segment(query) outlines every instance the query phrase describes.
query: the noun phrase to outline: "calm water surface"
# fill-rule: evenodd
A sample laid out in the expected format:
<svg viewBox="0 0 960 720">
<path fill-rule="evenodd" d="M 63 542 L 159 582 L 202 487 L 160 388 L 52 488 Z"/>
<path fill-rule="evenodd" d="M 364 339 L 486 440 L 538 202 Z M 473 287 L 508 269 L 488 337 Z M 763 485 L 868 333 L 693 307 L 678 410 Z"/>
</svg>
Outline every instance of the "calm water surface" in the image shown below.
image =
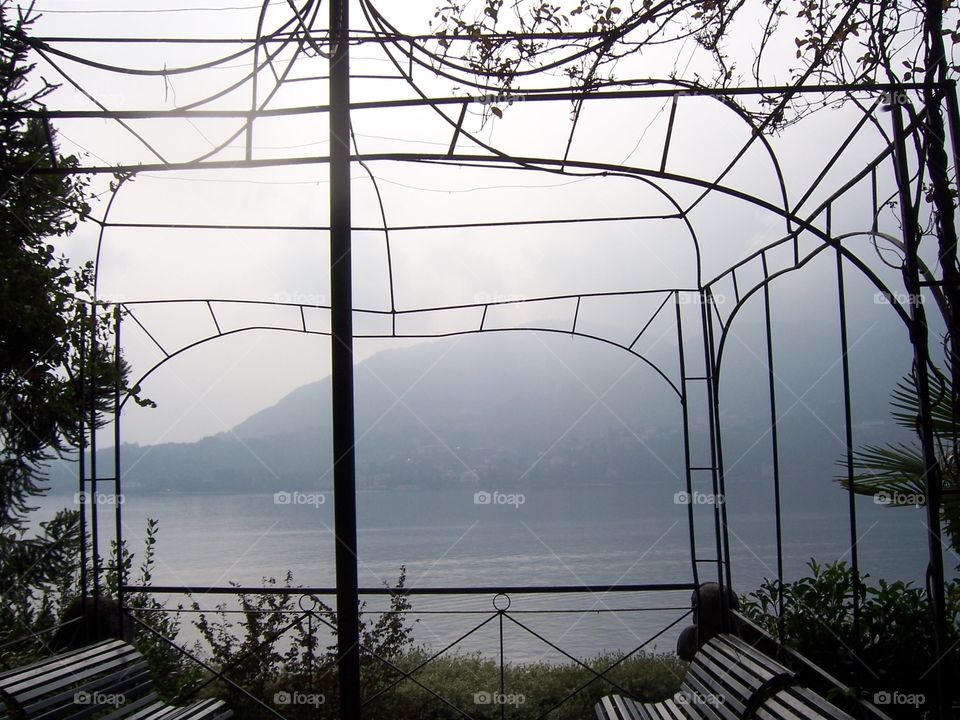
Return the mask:
<svg viewBox="0 0 960 720">
<path fill-rule="evenodd" d="M 522 504 L 475 504 L 472 490 L 392 490 L 361 492 L 358 496 L 360 585 L 368 587 L 395 583 L 402 564 L 407 570 L 408 588 L 690 582 L 692 575 L 686 508 L 667 497 L 620 486 L 575 489 L 526 490 Z M 140 553 L 147 516 L 159 520 L 158 564 L 153 581 L 156 585 L 222 586 L 231 581 L 258 587 L 266 577 L 282 578 L 288 569 L 297 585 L 324 587 L 334 586 L 333 496 L 327 493 L 275 499 L 273 495 L 126 495 L 122 507 L 124 536 L 133 552 Z M 514 661 L 563 660 L 563 656 L 532 633 L 538 633 L 568 653 L 583 657 L 603 651 L 631 650 L 663 630 L 689 607 L 689 591 L 627 594 L 517 595 L 511 598 L 511 618 L 503 626 L 506 657 Z M 927 550 L 921 510 L 884 508 L 862 498 L 857 505 L 860 565 L 870 576 L 919 582 L 923 575 Z M 803 574 L 811 556 L 822 563 L 851 557 L 845 498 L 839 492 L 818 509 L 784 510 L 784 570 L 787 580 Z M 416 641 L 440 649 L 493 615 L 492 594 L 474 596 L 413 596 Z M 773 520 L 768 514 L 732 512 L 730 518 L 735 589 L 742 592 L 754 589 L 764 578 L 776 576 L 776 547 Z M 456 646 L 462 652 L 497 650 L 500 627 L 496 619 Z M 698 507 L 697 544 L 701 559 L 715 558 L 711 509 Z M 651 644 L 659 651 L 672 651 L 685 620 Z M 45 500 L 41 515 L 73 502 L 71 496 L 53 495 Z M 112 537 L 114 518 L 111 507 L 102 517 L 102 530 Z M 715 577 L 715 566 L 706 561 L 699 565 L 705 578 Z M 197 596 L 202 607 L 212 607 L 223 598 Z M 381 598 L 371 598 L 369 609 L 383 607 Z M 948 569 L 960 561 L 947 553 Z"/>
</svg>

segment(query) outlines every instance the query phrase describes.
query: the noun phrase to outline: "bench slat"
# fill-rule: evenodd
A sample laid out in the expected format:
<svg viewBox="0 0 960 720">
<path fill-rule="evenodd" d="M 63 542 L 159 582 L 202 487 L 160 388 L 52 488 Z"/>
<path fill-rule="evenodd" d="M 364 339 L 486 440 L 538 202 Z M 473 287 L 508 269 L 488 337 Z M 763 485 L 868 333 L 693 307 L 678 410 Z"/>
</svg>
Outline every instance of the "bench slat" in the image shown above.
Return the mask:
<svg viewBox="0 0 960 720">
<path fill-rule="evenodd" d="M 744 704 L 729 700 L 724 696 L 721 703 L 718 697 L 717 688 L 702 683 L 694 678 L 685 681 L 681 688 L 681 692 L 675 697 L 676 702 L 684 708 L 689 715 L 708 720 L 738 720 L 743 717 Z"/>
<path fill-rule="evenodd" d="M 636 703 L 630 698 L 624 698 L 619 695 L 614 695 L 614 701 L 620 718 L 627 720 L 646 720 L 645 716 L 640 714 Z"/>
<path fill-rule="evenodd" d="M 650 716 L 643 711 L 641 706 L 631 699 L 616 694 L 603 697 L 595 707 L 598 718 L 598 720 L 647 720 Z"/>
<path fill-rule="evenodd" d="M 687 720 L 688 715 L 684 713 L 681 705 L 678 705 L 672 698 L 665 701 L 656 703 L 638 704 L 638 708 L 645 714 L 640 715 L 645 720 Z"/>
<path fill-rule="evenodd" d="M 825 699 L 806 688 L 800 686 L 781 691 L 766 701 L 758 708 L 757 717 L 767 720 L 846 720 L 854 720 L 851 716 Z"/>
<path fill-rule="evenodd" d="M 136 708 L 133 713 L 125 712 L 126 708 L 122 708 L 103 719 L 105 720 L 148 720 L 152 718 L 161 717 L 164 712 L 170 707 L 160 700 L 156 700 L 145 707 Z"/>
<path fill-rule="evenodd" d="M 762 680 L 757 680 L 748 675 L 740 673 L 736 665 L 722 665 L 704 652 L 704 657 L 692 664 L 684 683 L 693 686 L 698 693 L 708 700 L 712 695 L 716 698 L 722 697 L 724 704 L 735 706 L 741 715 L 750 699 L 763 684 Z"/>
<path fill-rule="evenodd" d="M 108 695 L 112 694 L 123 693 L 125 700 L 136 699 L 150 690 L 150 681 L 148 669 L 145 662 L 135 672 L 121 671 L 106 677 L 102 677 L 22 705 L 26 716 L 35 720 L 52 720 L 63 717 L 69 717 L 78 720 L 103 710 L 103 707 L 94 704 L 84 705 L 77 704 L 75 700 L 78 693 L 85 692 L 89 694 L 100 693 Z"/>
<path fill-rule="evenodd" d="M 741 665 L 750 670 L 757 676 L 769 681 L 779 676 L 791 676 L 795 675 L 790 670 L 778 662 L 742 640 L 733 636 L 721 636 L 716 646 L 717 650 L 734 659 Z"/>
<path fill-rule="evenodd" d="M 130 647 L 123 640 L 107 640 L 75 650 L 68 651 L 21 666 L 0 672 L 0 686 L 4 686 L 8 680 L 23 673 L 27 673 L 47 665 L 60 662 L 69 662 L 82 657 L 90 657 L 117 648 Z"/>
<path fill-rule="evenodd" d="M 598 720 L 619 720 L 611 696 L 605 696 L 596 704 L 595 709 Z"/>
<path fill-rule="evenodd" d="M 112 652 L 68 663 L 53 663 L 34 674 L 12 678 L 10 683 L 3 682 L 4 691 L 22 704 L 35 698 L 84 681 L 114 670 L 134 667 L 143 660 L 139 652 L 132 648 L 125 653 Z"/>
<path fill-rule="evenodd" d="M 166 716 L 163 720 L 223 720 L 231 715 L 231 713 L 222 700 L 214 699 L 208 699 L 184 708 L 177 708 L 180 712 L 167 718 Z"/>
<path fill-rule="evenodd" d="M 138 712 L 153 705 L 160 703 L 157 694 L 151 689 L 149 692 L 131 702 L 126 703 L 122 708 L 118 708 L 113 712 L 104 716 L 99 720 L 119 720 L 131 717 Z"/>
</svg>

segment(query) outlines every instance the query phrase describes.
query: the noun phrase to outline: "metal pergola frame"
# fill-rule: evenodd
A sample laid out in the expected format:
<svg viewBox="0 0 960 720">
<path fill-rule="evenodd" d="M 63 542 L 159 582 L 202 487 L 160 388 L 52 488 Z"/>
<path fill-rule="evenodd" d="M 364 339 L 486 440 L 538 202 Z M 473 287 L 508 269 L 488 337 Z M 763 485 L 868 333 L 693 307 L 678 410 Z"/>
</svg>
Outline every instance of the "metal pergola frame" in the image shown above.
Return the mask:
<svg viewBox="0 0 960 720">
<path fill-rule="evenodd" d="M 313 31 L 319 5 L 313 7 L 309 31 L 299 14 L 274 34 L 264 34 L 264 4 L 255 38 L 242 53 L 253 53 L 253 97 L 249 110 L 231 111 L 188 108 L 172 111 L 74 111 L 38 110 L 14 114 L 52 121 L 86 117 L 115 121 L 136 135 L 126 120 L 232 118 L 244 124 L 227 142 L 244 136 L 246 156 L 240 161 L 210 159 L 213 152 L 191 162 L 169 162 L 141 137 L 158 162 L 112 166 L 86 166 L 70 171 L 54 166 L 33 168 L 36 174 L 125 174 L 179 170 L 234 169 L 326 164 L 330 166 L 330 225 L 316 226 L 112 222 L 109 215 L 125 184 L 118 182 L 102 219 L 89 218 L 100 226 L 100 245 L 111 228 L 238 229 L 330 233 L 331 293 L 329 304 L 312 305 L 213 298 L 124 302 L 111 305 L 118 354 L 123 316 L 130 319 L 156 344 L 164 358 L 140 375 L 137 386 L 168 360 L 211 340 L 251 330 L 325 335 L 331 337 L 336 561 L 336 587 L 298 589 L 305 595 L 335 595 L 338 618 L 338 661 L 342 717 L 361 716 L 359 597 L 390 592 L 381 588 L 362 588 L 358 585 L 353 383 L 353 339 L 371 337 L 429 337 L 523 330 L 576 335 L 618 347 L 645 362 L 675 393 L 682 416 L 686 490 L 693 493 L 703 472 L 714 494 L 726 495 L 719 389 L 722 362 L 731 323 L 750 298 L 763 298 L 775 506 L 778 582 L 783 584 L 783 537 L 770 284 L 831 250 L 836 257 L 848 478 L 853 476 L 853 444 L 844 271 L 852 267 L 889 298 L 897 295 L 849 246 L 860 237 L 881 236 L 876 220 L 881 204 L 876 192 L 878 176 L 889 163 L 896 181 L 903 234 L 905 292 L 916 298 L 925 290 L 943 302 L 936 277 L 919 257 L 920 232 L 908 145 L 919 133 L 926 114 L 922 106 L 905 119 L 901 103 L 889 103 L 890 135 L 874 115 L 890 93 L 931 93 L 948 108 L 950 156 L 956 171 L 960 112 L 953 82 L 870 85 L 799 85 L 712 90 L 659 80 L 658 86 L 576 91 L 546 90 L 514 93 L 523 102 L 600 102 L 629 99 L 670 100 L 671 109 L 659 167 L 635 167 L 561 157 L 511 157 L 471 136 L 470 140 L 485 153 L 458 152 L 468 106 L 488 103 L 487 95 L 351 102 L 350 52 L 353 44 L 409 45 L 412 68 L 418 37 L 388 37 L 351 31 L 347 0 L 330 0 L 327 34 Z M 355 308 L 351 283 L 351 237 L 358 230 L 395 233 L 456 228 L 645 221 L 675 220 L 684 226 L 697 253 L 697 283 L 687 287 L 554 295 L 521 299 L 405 308 L 396 306 L 392 268 L 389 275 L 391 308 Z M 660 194 L 675 210 L 670 214 L 390 226 L 366 227 L 352 224 L 350 168 L 377 162 L 467 166 L 634 179 Z M 731 98 L 750 95 L 777 98 L 781 106 L 802 94 L 851 97 L 863 112 L 860 120 L 798 202 L 788 202 L 787 181 L 764 131 Z M 713 98 L 749 126 L 752 135 L 728 167 L 713 180 L 672 173 L 667 170 L 675 117 L 685 96 Z M 687 216 L 711 192 L 750 204 L 782 220 L 786 233 L 710 280 L 701 277 L 698 231 Z M 931 365 L 927 321 L 922 304 L 890 302 L 912 344 L 920 392 L 920 434 L 927 470 L 928 584 L 939 651 L 946 648 L 943 559 L 940 532 L 940 479 L 933 441 L 928 372 Z M 446 153 L 362 153 L 351 149 L 351 114 L 403 107 L 433 108 L 450 125 L 450 145 Z M 273 92 L 261 103 L 256 87 L 257 73 L 296 38 L 301 43 L 318 41 L 330 45 L 330 104 L 278 109 L 265 107 Z M 690 583 L 641 585 L 462 588 L 418 588 L 424 594 L 552 592 L 625 592 L 693 589 L 706 577 L 732 587 L 732 565 L 725 503 L 712 505 L 715 558 L 697 558 L 694 503 L 687 508 L 691 555 Z M 330 117 L 330 155 L 286 158 L 254 158 L 252 137 L 256 119 L 317 113 Z M 662 295 L 658 309 L 628 344 L 578 327 L 581 304 L 594 298 Z M 196 306 L 210 315 L 212 330 L 206 337 L 179 348 L 164 348 L 137 314 L 141 307 L 166 303 Z M 885 149 L 816 207 L 802 209 L 856 135 L 871 123 L 885 136 Z M 782 206 L 723 183 L 726 176 L 755 142 L 764 149 L 777 179 Z M 564 300 L 574 307 L 567 328 L 527 325 L 505 328 L 486 324 L 491 308 Z M 89 442 L 80 452 L 80 490 L 96 492 L 98 482 L 112 481 L 117 495 L 122 493 L 120 414 L 128 398 L 118 385 L 115 400 L 115 477 L 98 478 L 96 464 L 96 410 L 90 407 Z M 679 377 L 676 381 L 635 347 L 659 313 L 672 314 L 676 322 Z M 872 187 L 872 224 L 860 232 L 832 234 L 832 205 L 865 182 Z M 281 308 L 300 318 L 299 327 L 254 325 L 223 329 L 216 313 L 224 306 L 238 303 Z M 97 506 L 81 504 L 84 539 L 89 525 L 92 577 L 87 577 L 87 544 L 82 547 L 82 590 L 97 604 L 102 593 Z M 473 311 L 479 321 L 454 332 L 410 333 L 401 326 L 406 318 L 450 311 Z M 691 458 L 691 425 L 687 399 L 696 394 L 707 399 L 710 466 L 695 466 Z M 120 604 L 130 591 L 236 593 L 238 588 L 140 587 L 119 581 Z M 693 356 L 684 345 L 684 327 L 698 322 L 704 372 L 689 371 Z M 389 334 L 356 334 L 353 319 L 365 315 L 390 318 Z M 52 56 L 74 57 L 58 48 L 77 39 L 52 37 L 33 44 L 39 54 L 57 68 Z M 848 497 L 853 575 L 859 577 L 857 519 L 852 482 Z M 733 284 L 735 304 L 725 317 L 713 298 L 724 283 Z M 694 187 L 699 193 L 694 203 L 682 204 L 664 187 L 677 184 Z M 316 312 L 329 317 L 329 329 L 316 329 L 306 316 Z M 115 508 L 118 569 L 122 544 L 120 503 Z M 940 716 L 945 717 L 946 680 L 940 666 Z M 761 280 L 745 286 L 741 275 L 758 266 Z M 788 248 L 791 261 L 777 265 L 772 250 Z M 695 313 L 683 299 L 687 293 L 696 295 Z M 854 582 L 854 623 L 858 623 L 859 603 Z"/>
</svg>

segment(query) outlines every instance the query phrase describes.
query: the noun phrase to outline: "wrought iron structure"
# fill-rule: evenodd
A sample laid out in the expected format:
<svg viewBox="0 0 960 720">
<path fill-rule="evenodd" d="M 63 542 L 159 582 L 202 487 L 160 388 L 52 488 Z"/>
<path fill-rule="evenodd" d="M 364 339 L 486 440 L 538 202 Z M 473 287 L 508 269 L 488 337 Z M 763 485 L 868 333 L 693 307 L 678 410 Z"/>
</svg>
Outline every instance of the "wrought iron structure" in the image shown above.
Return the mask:
<svg viewBox="0 0 960 720">
<path fill-rule="evenodd" d="M 444 66 L 433 65 L 426 47 L 432 36 L 407 36 L 391 27 L 370 2 L 359 2 L 365 28 L 350 23 L 348 1 L 330 0 L 327 25 L 322 24 L 319 3 L 306 2 L 272 32 L 265 30 L 268 2 L 263 3 L 254 39 L 215 63 L 138 73 L 164 78 L 246 56 L 252 63 L 248 76 L 208 97 L 170 110 L 111 110 L 61 66 L 66 59 L 103 71 L 133 72 L 86 58 L 65 48 L 92 39 L 55 37 L 34 40 L 36 52 L 99 108 L 95 110 L 40 109 L 29 114 L 55 123 L 76 120 L 108 120 L 137 139 L 156 160 L 86 164 L 77 172 L 121 175 L 99 225 L 98 251 L 114 232 L 203 230 L 223 232 L 272 231 L 330 238 L 330 301 L 310 303 L 206 297 L 159 300 L 140 297 L 112 304 L 118 349 L 122 325 L 146 334 L 162 355 L 152 367 L 136 369 L 140 385 L 167 361 L 199 345 L 247 331 L 297 332 L 331 337 L 333 404 L 334 434 L 337 559 L 336 587 L 298 590 L 308 596 L 334 595 L 339 616 L 338 659 L 342 716 L 361 717 L 362 699 L 358 626 L 361 596 L 385 593 L 384 589 L 358 587 L 353 398 L 353 339 L 373 337 L 422 338 L 525 330 L 580 336 L 615 347 L 640 359 L 674 396 L 682 419 L 685 491 L 727 496 L 720 381 L 736 318 L 751 301 L 761 303 L 769 412 L 778 582 L 784 582 L 780 459 L 771 286 L 820 259 L 834 255 L 847 473 L 853 476 L 854 410 L 852 406 L 846 285 L 853 271 L 888 299 L 912 346 L 921 389 L 929 386 L 930 334 L 923 304 L 909 300 L 925 294 L 947 315 L 941 278 L 927 266 L 921 249 L 918 195 L 925 178 L 915 155 L 932 101 L 947 108 L 950 135 L 943 143 L 955 172 L 958 153 L 958 111 L 953 81 L 856 85 L 796 84 L 760 87 L 703 87 L 680 81 L 639 78 L 590 87 L 509 89 L 509 96 L 491 95 L 492 85 L 479 83 L 469 95 L 439 94 L 423 89 L 414 74 L 444 76 Z M 675 228 L 690 252 L 692 272 L 681 283 L 541 294 L 522 298 L 474 298 L 474 302 L 405 302 L 394 262 L 396 237 L 455 232 L 574 228 L 587 232 L 609 226 Z M 492 217 L 454 222 L 389 223 L 374 167 L 469 168 L 480 173 L 507 170 L 551 177 L 625 179 L 656 198 L 661 210 L 565 217 Z M 153 173 L 298 167 L 329 166 L 329 222 L 310 225 L 169 222 L 113 220 L 131 178 Z M 796 196 L 766 127 L 737 101 L 762 98 L 781 109 L 801 97 L 823 103 L 839 97 L 858 115 L 845 134 L 812 137 L 834 147 Z M 733 567 L 727 505 L 718 502 L 704 509 L 691 502 L 686 509 L 690 552 L 689 582 L 675 584 L 417 589 L 420 593 L 496 595 L 525 593 L 689 591 L 707 578 L 732 587 Z M 580 156 L 571 150 L 582 107 L 623 105 L 669 108 L 664 131 L 645 165 Z M 467 128 L 469 111 L 488 115 L 496 102 L 525 107 L 574 105 L 576 117 L 564 152 L 522 154 L 502 149 Z M 742 143 L 718 171 L 675 167 L 677 125 L 708 105 L 742 126 Z M 704 206 L 719 199 L 767 216 L 784 229 L 765 237 L 757 249 L 716 271 L 704 256 L 705 234 L 717 233 Z M 360 150 L 352 125 L 368 115 L 427 110 L 447 128 L 443 151 Z M 919 423 L 926 467 L 930 598 L 940 648 L 946 648 L 943 553 L 940 531 L 940 483 L 928 390 L 923 390 Z M 171 160 L 133 127 L 141 120 L 160 122 L 219 120 L 237 125 L 226 141 L 191 159 Z M 259 153 L 254 140 L 258 122 L 320 117 L 328 126 L 329 153 L 315 156 Z M 351 240 L 359 232 L 384 236 L 386 305 L 363 307 L 354 300 Z M 392 69 L 376 80 L 399 80 L 410 93 L 386 99 L 351 99 L 351 87 L 370 76 L 351 71 L 351 52 L 372 47 Z M 274 97 L 297 80 L 292 69 L 322 56 L 329 69 L 327 103 L 276 107 Z M 208 330 L 192 341 L 168 348 L 143 315 L 144 309 L 175 307 L 206 319 Z M 353 168 L 362 168 L 375 189 L 383 222 L 373 226 L 355 222 L 350 212 Z M 629 333 L 607 331 L 583 319 L 615 301 L 640 299 L 648 310 L 629 319 Z M 91 535 L 92 577 L 82 579 L 96 603 L 101 593 L 99 519 L 95 503 L 81 507 Z M 902 288 L 865 258 L 880 239 L 903 250 Z M 677 354 L 670 363 L 649 357 L 646 332 L 666 325 Z M 80 490 L 97 491 L 96 430 L 81 458 Z M 114 491 L 123 493 L 119 417 L 127 398 L 116 388 Z M 238 308 L 271 308 L 274 323 L 231 323 L 223 313 Z M 136 587 L 123 581 L 119 598 L 131 591 L 236 593 L 238 588 Z M 852 569 L 859 576 L 857 511 L 852 487 L 848 496 Z M 510 310 L 549 307 L 557 321 L 511 321 Z M 224 110 L 217 101 L 239 87 L 250 92 L 250 107 Z M 879 219 L 891 196 L 896 196 L 901 233 Z M 850 148 L 865 142 L 875 150 L 866 161 L 850 168 Z M 498 605 L 482 623 L 522 622 Z M 711 552 L 697 539 L 702 516 L 709 518 Z M 244 144 L 241 157 L 220 158 L 238 138 Z M 98 38 L 103 47 L 137 42 L 136 38 Z M 323 622 L 312 606 L 293 622 Z M 691 416 L 697 401 L 706 409 L 704 425 Z M 122 519 L 119 503 L 114 518 L 119 553 Z M 756 183 L 760 157 L 768 175 Z M 37 167 L 35 173 L 60 173 L 58 167 Z M 440 330 L 435 321 L 444 316 L 453 319 Z M 410 671 L 397 679 L 417 681 Z M 193 41 L 156 38 L 157 43 Z"/>
</svg>

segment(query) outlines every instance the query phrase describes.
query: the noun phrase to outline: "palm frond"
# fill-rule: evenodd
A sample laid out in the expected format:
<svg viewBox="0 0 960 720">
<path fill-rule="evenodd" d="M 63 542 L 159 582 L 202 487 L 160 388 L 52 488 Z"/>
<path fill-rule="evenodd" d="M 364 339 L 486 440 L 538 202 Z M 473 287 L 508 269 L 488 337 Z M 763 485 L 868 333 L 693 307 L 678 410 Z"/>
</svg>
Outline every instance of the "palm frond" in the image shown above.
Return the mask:
<svg viewBox="0 0 960 720">
<path fill-rule="evenodd" d="M 939 373 L 930 373 L 930 395 L 934 434 L 945 439 L 952 438 L 956 425 L 953 415 L 952 401 L 953 395 L 952 381 L 949 377 Z M 898 382 L 891 394 L 892 416 L 897 424 L 910 430 L 916 431 L 919 412 L 919 396 L 915 372 L 910 372 Z"/>
<path fill-rule="evenodd" d="M 868 445 L 854 453 L 853 460 L 854 473 L 852 479 L 854 493 L 877 496 L 882 493 L 892 498 L 908 496 L 922 497 L 925 492 L 923 456 L 918 446 L 901 443 L 896 445 L 880 446 Z M 851 480 L 845 474 L 835 478 L 843 487 L 849 489 Z M 891 504 L 916 504 L 913 502 L 898 503 L 892 500 Z M 842 461 L 839 464 L 845 467 L 846 463 Z"/>
</svg>

